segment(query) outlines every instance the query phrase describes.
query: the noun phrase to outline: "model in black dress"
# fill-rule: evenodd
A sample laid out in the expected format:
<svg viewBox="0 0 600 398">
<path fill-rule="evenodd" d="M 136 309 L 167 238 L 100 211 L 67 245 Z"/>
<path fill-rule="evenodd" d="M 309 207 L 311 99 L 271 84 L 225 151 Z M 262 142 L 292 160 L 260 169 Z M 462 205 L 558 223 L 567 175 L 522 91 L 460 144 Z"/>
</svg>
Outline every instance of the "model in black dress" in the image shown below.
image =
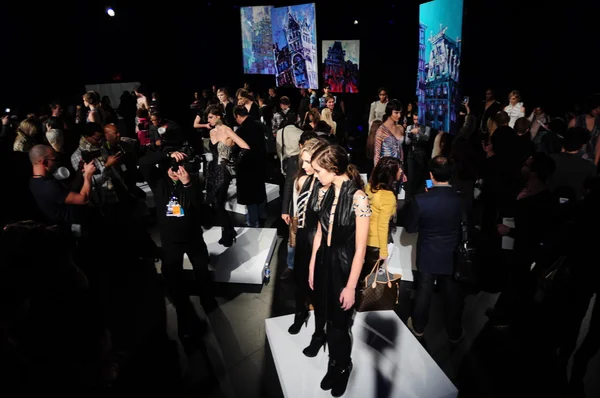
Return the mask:
<svg viewBox="0 0 600 398">
<path fill-rule="evenodd" d="M 316 174 L 322 184 L 331 184 L 332 188 L 323 197 L 319 214 L 319 226 L 315 235 L 309 273 L 309 284 L 314 291 L 318 302 L 325 301 L 329 355 L 328 371 L 321 383 L 321 388 L 325 390 L 331 389 L 334 397 L 344 395 L 352 368 L 351 353 L 352 344 L 350 334 L 357 291 L 357 286 L 365 256 L 371 211 L 367 196 L 361 189 L 362 181 L 356 168 L 349 164 L 347 152 L 339 145 L 333 145 L 316 152 L 313 156 L 312 164 Z"/>
</svg>

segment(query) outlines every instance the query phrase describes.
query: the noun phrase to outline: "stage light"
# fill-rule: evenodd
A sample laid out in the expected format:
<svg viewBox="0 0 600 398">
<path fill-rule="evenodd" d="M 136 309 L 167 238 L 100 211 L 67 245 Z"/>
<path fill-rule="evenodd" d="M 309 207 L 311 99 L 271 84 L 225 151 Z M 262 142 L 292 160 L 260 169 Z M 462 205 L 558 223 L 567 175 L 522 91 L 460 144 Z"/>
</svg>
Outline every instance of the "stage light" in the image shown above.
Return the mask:
<svg viewBox="0 0 600 398">
<path fill-rule="evenodd" d="M 6 108 L 5 111 L 5 113 L 8 113 L 6 114 L 10 113 L 11 109 L 10 111 L 10 108 Z"/>
<path fill-rule="evenodd" d="M 354 20 L 354 25 L 357 25 L 358 24 L 358 20 Z"/>
<path fill-rule="evenodd" d="M 115 11 L 111 8 L 107 8 L 106 12 L 109 17 L 114 17 L 115 15 Z"/>
</svg>

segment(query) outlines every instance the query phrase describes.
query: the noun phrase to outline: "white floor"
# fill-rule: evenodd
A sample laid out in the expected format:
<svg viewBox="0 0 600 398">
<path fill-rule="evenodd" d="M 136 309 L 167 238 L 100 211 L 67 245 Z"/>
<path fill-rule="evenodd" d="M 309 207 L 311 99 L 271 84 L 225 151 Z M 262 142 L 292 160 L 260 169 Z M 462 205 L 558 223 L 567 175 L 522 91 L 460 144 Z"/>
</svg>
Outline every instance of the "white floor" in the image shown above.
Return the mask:
<svg viewBox="0 0 600 398">
<path fill-rule="evenodd" d="M 221 228 L 215 227 L 204 232 L 204 239 L 207 245 L 210 256 L 210 267 L 214 272 L 214 278 L 215 282 L 254 284 L 262 284 L 264 267 L 270 262 L 277 240 L 277 230 L 270 228 L 236 228 L 237 234 L 237 241 L 230 247 L 224 247 L 217 242 L 221 237 Z M 184 269 L 191 270 L 192 266 L 186 254 L 184 260 Z"/>
<path fill-rule="evenodd" d="M 353 329 L 353 369 L 344 398 L 384 397 L 389 398 L 401 397 L 408 398 L 451 398 L 459 396 L 457 389 L 393 311 L 379 311 L 381 312 L 357 313 Z M 306 358 L 301 350 L 308 345 L 314 329 L 312 314 L 307 327 L 303 328 L 298 335 L 291 335 L 286 331 L 293 321 L 294 315 L 266 319 L 266 332 L 285 398 L 315 397 L 331 397 L 330 391 L 321 391 L 319 384 L 327 369 L 328 359 L 327 353 L 321 351 L 316 358 Z"/>
</svg>

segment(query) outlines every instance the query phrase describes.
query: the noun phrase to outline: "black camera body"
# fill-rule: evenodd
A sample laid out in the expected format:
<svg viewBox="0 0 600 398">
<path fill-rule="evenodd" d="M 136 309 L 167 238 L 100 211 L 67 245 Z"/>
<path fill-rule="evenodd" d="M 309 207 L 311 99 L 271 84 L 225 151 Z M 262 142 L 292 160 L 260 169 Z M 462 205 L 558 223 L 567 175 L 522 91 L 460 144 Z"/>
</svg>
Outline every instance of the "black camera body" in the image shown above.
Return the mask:
<svg viewBox="0 0 600 398">
<path fill-rule="evenodd" d="M 102 156 L 101 151 L 97 150 L 93 151 L 81 151 L 81 156 L 84 163 L 89 163 L 97 158 L 101 157 Z"/>
</svg>

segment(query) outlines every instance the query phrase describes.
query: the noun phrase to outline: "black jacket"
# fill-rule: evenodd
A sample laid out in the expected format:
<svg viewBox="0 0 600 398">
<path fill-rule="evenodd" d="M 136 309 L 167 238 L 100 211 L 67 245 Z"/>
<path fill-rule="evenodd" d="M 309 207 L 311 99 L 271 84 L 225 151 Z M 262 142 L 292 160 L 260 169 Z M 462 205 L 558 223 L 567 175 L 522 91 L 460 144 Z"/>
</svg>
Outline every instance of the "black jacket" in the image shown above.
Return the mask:
<svg viewBox="0 0 600 398">
<path fill-rule="evenodd" d="M 177 243 L 184 243 L 189 242 L 203 233 L 202 227 L 203 223 L 202 210 L 202 190 L 200 182 L 197 175 L 192 175 L 190 185 L 185 188 L 181 182 L 175 182 L 170 179 L 167 173 L 168 163 L 162 163 L 158 177 L 148 182 L 155 196 L 157 216 L 157 221 L 162 242 Z M 184 212 L 184 217 L 173 217 L 167 216 L 167 206 L 172 197 L 176 197 Z"/>
</svg>

